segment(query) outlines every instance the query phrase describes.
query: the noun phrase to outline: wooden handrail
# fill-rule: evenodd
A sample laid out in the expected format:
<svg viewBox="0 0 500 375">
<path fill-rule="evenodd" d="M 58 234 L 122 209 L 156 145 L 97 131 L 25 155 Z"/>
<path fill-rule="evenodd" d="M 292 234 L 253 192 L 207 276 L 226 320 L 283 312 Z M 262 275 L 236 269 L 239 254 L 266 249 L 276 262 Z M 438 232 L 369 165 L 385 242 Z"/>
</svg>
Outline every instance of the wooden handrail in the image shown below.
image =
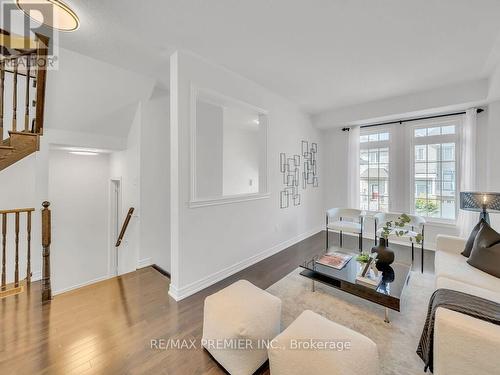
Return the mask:
<svg viewBox="0 0 500 375">
<path fill-rule="evenodd" d="M 127 229 L 133 213 L 134 211 L 134 207 L 130 207 L 128 211 L 127 215 L 122 226 L 119 236 L 115 245 L 115 247 L 119 247 L 121 244 L 123 238 Z"/>
<path fill-rule="evenodd" d="M 0 209 L 0 214 L 5 214 L 20 213 L 31 212 L 35 211 L 35 208 L 21 208 L 19 209 L 1 210 Z"/>
</svg>

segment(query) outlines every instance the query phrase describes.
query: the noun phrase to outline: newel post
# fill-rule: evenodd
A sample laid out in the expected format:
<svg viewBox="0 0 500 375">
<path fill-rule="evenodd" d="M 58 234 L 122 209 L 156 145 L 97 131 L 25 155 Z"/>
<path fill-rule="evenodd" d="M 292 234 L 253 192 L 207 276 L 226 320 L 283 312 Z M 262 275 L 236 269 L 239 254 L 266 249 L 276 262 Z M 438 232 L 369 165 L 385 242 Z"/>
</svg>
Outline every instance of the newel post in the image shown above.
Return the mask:
<svg viewBox="0 0 500 375">
<path fill-rule="evenodd" d="M 51 284 L 50 271 L 50 255 L 51 233 L 51 212 L 49 208 L 51 202 L 45 201 L 42 204 L 43 207 L 42 212 L 42 254 L 43 258 L 42 269 L 42 302 L 50 301 L 52 298 Z"/>
</svg>

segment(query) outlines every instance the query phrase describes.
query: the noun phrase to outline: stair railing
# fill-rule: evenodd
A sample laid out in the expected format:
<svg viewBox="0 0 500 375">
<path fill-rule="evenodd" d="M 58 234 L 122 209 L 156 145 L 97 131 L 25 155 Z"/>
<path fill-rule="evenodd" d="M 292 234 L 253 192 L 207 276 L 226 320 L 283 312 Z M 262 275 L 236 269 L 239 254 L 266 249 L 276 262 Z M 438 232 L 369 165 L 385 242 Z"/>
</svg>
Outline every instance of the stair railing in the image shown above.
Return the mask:
<svg viewBox="0 0 500 375">
<path fill-rule="evenodd" d="M 33 208 L 20 208 L 22 209 L 0 210 L 1 224 L 1 248 L 2 256 L 0 294 L 0 299 L 10 296 L 18 294 L 30 287 L 32 280 L 31 258 L 32 226 L 32 213 L 36 210 Z M 43 259 L 42 268 L 42 302 L 46 302 L 52 300 L 50 269 L 51 220 L 51 212 L 49 208 L 50 202 L 43 202 L 43 207 L 41 215 L 42 219 L 42 255 Z M 14 260 L 13 281 L 8 283 L 7 257 L 10 243 L 7 241 L 9 229 L 9 217 L 14 216 L 13 222 L 14 238 L 13 246 L 14 250 Z M 21 227 L 21 218 L 25 217 L 26 243 L 26 269 L 25 278 L 21 280 L 20 260 L 21 248 L 21 239 L 20 234 L 23 229 Z"/>
<path fill-rule="evenodd" d="M 5 95 L 6 81 L 10 74 L 12 75 L 12 108 L 11 131 L 16 133 L 21 126 L 23 131 L 43 135 L 44 114 L 46 79 L 46 74 L 48 63 L 48 48 L 49 38 L 37 33 L 35 40 L 26 40 L 26 46 L 21 47 L 12 45 L 15 43 L 8 32 L 0 29 L 0 146 L 4 139 L 5 113 Z M 25 76 L 24 94 L 22 88 L 18 88 L 19 76 Z M 18 108 L 18 101 L 24 95 L 24 108 Z M 30 93 L 32 85 L 36 90 L 35 97 L 32 99 Z M 30 107 L 35 107 L 34 114 L 30 114 Z M 18 119 L 24 118 L 24 124 L 19 124 Z M 18 116 L 18 112 L 24 111 L 23 116 Z"/>
<path fill-rule="evenodd" d="M 20 293 L 24 290 L 24 286 L 22 282 L 20 282 L 20 268 L 19 264 L 20 244 L 20 219 L 21 215 L 26 216 L 26 255 L 27 259 L 26 268 L 26 275 L 24 282 L 28 287 L 31 282 L 31 278 L 32 274 L 31 269 L 31 224 L 32 212 L 36 209 L 32 208 L 21 208 L 23 209 L 1 210 L 0 212 L 2 227 L 2 264 L 1 275 L 0 298 L 1 298 Z M 7 257 L 7 236 L 9 219 L 8 219 L 9 215 L 14 215 L 14 279 L 12 283 L 7 284 L 7 267 L 6 263 Z"/>
<path fill-rule="evenodd" d="M 128 211 L 127 215 L 122 226 L 120 233 L 116 242 L 115 247 L 119 247 L 120 246 L 127 229 L 132 216 L 134 211 L 134 207 L 130 207 Z"/>
</svg>

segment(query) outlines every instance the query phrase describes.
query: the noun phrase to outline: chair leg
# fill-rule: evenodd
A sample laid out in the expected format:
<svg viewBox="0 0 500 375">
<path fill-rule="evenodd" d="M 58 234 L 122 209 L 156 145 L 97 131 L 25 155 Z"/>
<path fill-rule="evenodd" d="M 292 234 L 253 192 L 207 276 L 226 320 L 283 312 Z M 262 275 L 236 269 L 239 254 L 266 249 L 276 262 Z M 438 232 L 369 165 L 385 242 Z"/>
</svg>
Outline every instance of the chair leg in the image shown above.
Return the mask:
<svg viewBox="0 0 500 375">
<path fill-rule="evenodd" d="M 341 230 L 340 232 L 340 246 L 342 249 L 343 245 L 343 234 Z"/>
<path fill-rule="evenodd" d="M 421 272 L 423 275 L 424 267 L 424 249 L 423 244 L 422 242 L 421 253 Z"/>
<path fill-rule="evenodd" d="M 328 223 L 329 225 L 328 214 L 326 217 L 326 229 L 325 227 L 326 231 L 326 250 L 328 250 L 329 246 L 329 236 Z"/>
</svg>

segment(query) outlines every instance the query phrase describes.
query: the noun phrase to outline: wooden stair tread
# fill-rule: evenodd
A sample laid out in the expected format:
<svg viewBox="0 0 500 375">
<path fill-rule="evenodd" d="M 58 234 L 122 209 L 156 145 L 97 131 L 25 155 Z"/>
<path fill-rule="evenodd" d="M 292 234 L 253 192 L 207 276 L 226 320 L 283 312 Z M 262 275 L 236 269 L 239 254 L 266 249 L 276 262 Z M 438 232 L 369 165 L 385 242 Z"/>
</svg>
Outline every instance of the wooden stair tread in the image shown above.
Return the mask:
<svg viewBox="0 0 500 375">
<path fill-rule="evenodd" d="M 21 132 L 15 131 L 17 132 L 11 131 L 9 131 L 9 134 L 12 135 L 19 135 L 28 136 L 32 136 L 36 137 L 40 135 L 36 133 L 26 132 Z"/>
<path fill-rule="evenodd" d="M 0 145 L 0 149 L 5 150 L 14 150 L 14 147 L 5 145 Z"/>
</svg>

